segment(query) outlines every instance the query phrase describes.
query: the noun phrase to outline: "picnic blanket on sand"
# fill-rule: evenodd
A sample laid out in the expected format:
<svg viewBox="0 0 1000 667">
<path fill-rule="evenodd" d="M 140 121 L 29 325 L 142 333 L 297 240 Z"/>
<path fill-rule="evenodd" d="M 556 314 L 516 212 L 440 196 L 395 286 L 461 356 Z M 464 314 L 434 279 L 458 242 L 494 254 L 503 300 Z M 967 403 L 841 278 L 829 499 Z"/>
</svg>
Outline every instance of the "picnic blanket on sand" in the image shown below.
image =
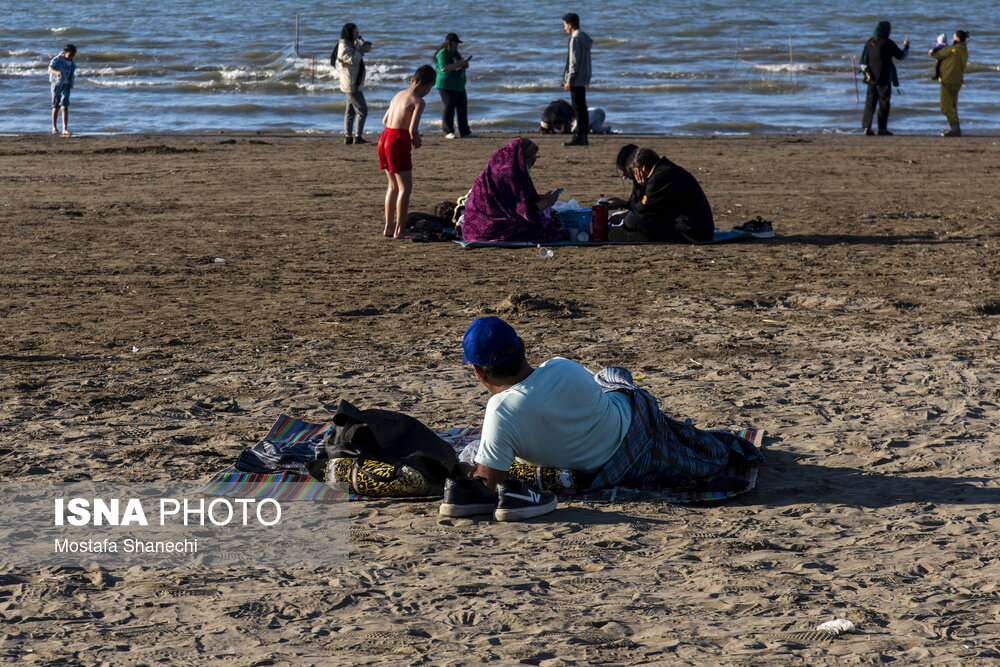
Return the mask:
<svg viewBox="0 0 1000 667">
<path fill-rule="evenodd" d="M 334 423 L 310 423 L 281 414 L 264 438 L 254 448 L 245 450 L 237 460 L 251 463 L 269 460 L 289 467 L 262 472 L 240 470 L 234 463 L 213 475 L 198 491 L 207 495 L 256 499 L 271 498 L 281 501 L 301 501 L 330 502 L 348 500 L 388 500 L 384 498 L 336 490 L 307 474 L 303 474 L 291 468 L 299 464 L 307 465 L 310 451 L 314 461 L 323 451 L 323 441 L 334 427 Z M 758 464 L 747 463 L 731 466 L 717 477 L 745 480 L 745 485 L 726 484 L 729 488 L 715 488 L 715 478 L 702 479 L 676 486 L 665 486 L 656 484 L 618 485 L 598 491 L 578 493 L 575 487 L 569 486 L 561 490 L 565 498 L 592 501 L 611 501 L 630 499 L 657 500 L 675 503 L 712 502 L 724 500 L 752 491 L 757 481 Z M 474 427 L 433 428 L 436 434 L 460 452 L 468 446 L 478 446 L 481 429 Z M 761 446 L 764 432 L 756 429 L 735 430 L 734 435 L 757 447 Z M 440 495 L 398 498 L 391 499 L 422 501 L 437 499 Z M 535 469 L 539 481 L 546 472 L 560 472 L 547 469 Z M 282 462 L 283 455 L 291 456 Z"/>
<path fill-rule="evenodd" d="M 522 248 L 533 247 L 537 245 L 552 246 L 594 246 L 617 245 L 692 245 L 661 242 L 619 242 L 609 241 L 599 242 L 560 240 L 540 243 L 528 241 L 476 241 L 456 240 L 455 242 L 465 248 L 485 248 L 490 247 L 513 248 Z M 749 232 L 738 230 L 726 231 L 716 228 L 712 240 L 693 245 L 702 245 L 712 243 L 723 243 L 747 240 L 753 238 Z"/>
</svg>

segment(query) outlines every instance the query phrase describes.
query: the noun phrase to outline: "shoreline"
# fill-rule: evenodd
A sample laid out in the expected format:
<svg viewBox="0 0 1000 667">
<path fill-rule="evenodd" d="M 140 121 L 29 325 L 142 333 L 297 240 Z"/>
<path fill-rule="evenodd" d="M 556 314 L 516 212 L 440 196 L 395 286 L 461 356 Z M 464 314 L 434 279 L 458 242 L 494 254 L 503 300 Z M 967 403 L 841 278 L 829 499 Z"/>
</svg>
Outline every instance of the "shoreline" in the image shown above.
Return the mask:
<svg viewBox="0 0 1000 667">
<path fill-rule="evenodd" d="M 941 137 L 939 133 L 921 134 L 912 134 L 897 132 L 891 137 L 865 137 L 860 130 L 839 132 L 762 132 L 699 134 L 637 133 L 615 133 L 590 135 L 592 141 L 602 138 L 629 137 L 664 139 L 670 138 L 704 140 L 714 139 L 786 137 L 835 138 L 858 136 L 873 141 L 890 141 L 905 137 L 947 139 L 948 143 L 977 138 L 1000 138 L 1000 132 L 971 132 L 964 130 L 961 138 Z M 90 133 L 73 131 L 73 135 L 68 138 L 42 131 L 0 132 L 0 138 L 51 137 L 55 139 L 135 137 L 202 137 L 231 136 L 269 136 L 285 138 L 309 137 L 320 138 L 343 138 L 343 130 L 312 130 L 300 131 L 280 129 L 259 129 L 255 130 L 219 130 L 174 132 Z M 563 134 L 542 134 L 532 130 L 521 132 L 493 130 L 480 130 L 475 133 L 481 138 L 497 136 L 563 137 Z M 424 138 L 443 137 L 437 130 L 421 133 Z M 365 137 L 378 137 L 381 131 L 367 131 Z"/>
</svg>

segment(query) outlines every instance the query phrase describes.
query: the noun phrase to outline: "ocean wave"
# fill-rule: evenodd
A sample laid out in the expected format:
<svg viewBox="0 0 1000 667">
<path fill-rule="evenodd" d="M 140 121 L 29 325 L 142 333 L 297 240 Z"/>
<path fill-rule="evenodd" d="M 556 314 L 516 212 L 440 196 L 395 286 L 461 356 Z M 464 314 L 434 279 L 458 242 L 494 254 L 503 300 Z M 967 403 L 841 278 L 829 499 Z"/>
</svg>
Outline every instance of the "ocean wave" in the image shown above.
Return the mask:
<svg viewBox="0 0 1000 667">
<path fill-rule="evenodd" d="M 73 37 L 98 36 L 106 38 L 111 34 L 117 34 L 112 31 L 103 30 L 99 31 L 87 28 L 68 26 L 48 27 L 45 32 L 62 37 Z"/>
<path fill-rule="evenodd" d="M 800 78 L 790 80 L 778 78 L 772 79 L 752 79 L 719 81 L 706 88 L 710 90 L 723 92 L 730 91 L 743 91 L 758 94 L 786 94 L 803 92 L 811 87 Z"/>
<path fill-rule="evenodd" d="M 620 73 L 615 76 L 616 79 L 663 79 L 667 80 L 680 79 L 689 79 L 706 78 L 706 73 L 700 73 L 684 71 L 664 71 L 632 71 Z"/>
<path fill-rule="evenodd" d="M 718 134 L 722 135 L 731 134 L 739 135 L 744 134 L 765 133 L 778 131 L 780 128 L 769 124 L 752 121 L 734 121 L 730 122 L 718 121 L 697 121 L 689 123 L 680 126 L 683 131 L 698 134 Z"/>
<path fill-rule="evenodd" d="M 85 55 L 82 59 L 89 63 L 139 62 L 147 61 L 153 57 L 148 54 L 139 52 L 103 51 L 87 51 Z"/>
<path fill-rule="evenodd" d="M 0 63 L 0 76 L 9 77 L 47 77 L 47 63 L 43 62 L 16 62 L 14 63 Z"/>
<path fill-rule="evenodd" d="M 242 103 L 244 104 L 201 106 L 187 105 L 173 108 L 174 111 L 180 111 L 196 113 L 240 115 L 253 114 L 264 112 L 273 114 L 281 110 L 276 106 L 268 106 L 249 103 Z"/>
<path fill-rule="evenodd" d="M 996 72 L 1000 72 L 1000 65 L 984 63 L 978 63 L 973 61 L 969 61 L 965 69 L 966 74 L 971 73 L 979 73 L 988 72 L 992 73 Z"/>
<path fill-rule="evenodd" d="M 134 88 L 145 87 L 149 88 L 156 87 L 170 87 L 178 85 L 176 81 L 164 80 L 119 79 L 113 79 L 94 77 L 96 78 L 87 77 L 79 79 L 97 87 L 124 88 Z"/>
</svg>

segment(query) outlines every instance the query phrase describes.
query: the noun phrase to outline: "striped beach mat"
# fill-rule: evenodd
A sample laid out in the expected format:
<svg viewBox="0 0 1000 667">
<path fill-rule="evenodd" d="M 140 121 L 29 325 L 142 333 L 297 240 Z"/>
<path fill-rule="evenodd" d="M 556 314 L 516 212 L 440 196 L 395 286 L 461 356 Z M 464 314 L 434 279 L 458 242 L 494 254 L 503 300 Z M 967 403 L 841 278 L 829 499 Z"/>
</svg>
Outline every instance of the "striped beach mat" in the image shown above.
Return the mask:
<svg viewBox="0 0 1000 667">
<path fill-rule="evenodd" d="M 236 465 L 231 465 L 217 473 L 200 488 L 199 492 L 207 495 L 256 499 L 271 498 L 281 501 L 302 501 L 331 502 L 347 500 L 392 500 L 399 501 L 440 499 L 441 496 L 398 497 L 390 498 L 369 496 L 336 490 L 309 475 L 293 471 L 269 472 L 248 472 L 237 469 Z M 283 455 L 293 453 L 303 457 L 315 459 L 323 449 L 323 440 L 334 426 L 332 423 L 312 423 L 280 415 L 263 440 L 254 448 L 241 453 L 238 461 L 253 465 L 263 458 L 277 464 Z M 467 428 L 442 428 L 433 430 L 454 446 L 477 439 L 481 429 Z"/>
<path fill-rule="evenodd" d="M 281 501 L 304 501 L 323 502 L 371 500 L 424 501 L 441 499 L 441 495 L 398 498 L 373 497 L 335 490 L 311 476 L 289 471 L 266 473 L 244 472 L 231 465 L 216 474 L 198 490 L 206 495 L 256 499 L 271 498 Z M 751 491 L 756 485 L 758 468 L 753 466 L 727 468 L 724 476 L 745 479 L 748 486 L 735 491 L 717 491 L 695 487 L 684 489 L 661 487 L 630 488 L 622 487 L 561 496 L 566 499 L 594 502 L 619 502 L 631 500 L 644 500 L 677 503 L 719 502 Z M 304 446 L 313 447 L 318 453 L 321 441 L 333 425 L 311 423 L 281 415 L 258 447 L 266 443 L 274 446 L 273 451 L 278 453 L 296 446 L 300 452 Z M 459 451 L 480 438 L 481 427 L 445 427 L 432 430 Z M 735 432 L 760 448 L 765 432 L 755 429 L 743 429 Z"/>
</svg>

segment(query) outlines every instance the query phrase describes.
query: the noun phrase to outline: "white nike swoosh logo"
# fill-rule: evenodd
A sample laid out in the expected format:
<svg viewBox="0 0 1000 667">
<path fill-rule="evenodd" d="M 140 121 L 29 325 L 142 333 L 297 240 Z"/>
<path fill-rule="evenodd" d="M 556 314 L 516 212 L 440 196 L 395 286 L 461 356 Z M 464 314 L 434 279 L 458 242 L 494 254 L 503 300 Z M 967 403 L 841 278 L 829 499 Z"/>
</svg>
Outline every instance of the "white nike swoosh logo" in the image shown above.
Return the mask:
<svg viewBox="0 0 1000 667">
<path fill-rule="evenodd" d="M 522 495 L 518 494 L 508 493 L 503 494 L 508 497 L 515 498 L 531 502 L 538 502 L 541 497 L 540 494 L 530 490 L 528 490 L 529 496 Z"/>
</svg>

